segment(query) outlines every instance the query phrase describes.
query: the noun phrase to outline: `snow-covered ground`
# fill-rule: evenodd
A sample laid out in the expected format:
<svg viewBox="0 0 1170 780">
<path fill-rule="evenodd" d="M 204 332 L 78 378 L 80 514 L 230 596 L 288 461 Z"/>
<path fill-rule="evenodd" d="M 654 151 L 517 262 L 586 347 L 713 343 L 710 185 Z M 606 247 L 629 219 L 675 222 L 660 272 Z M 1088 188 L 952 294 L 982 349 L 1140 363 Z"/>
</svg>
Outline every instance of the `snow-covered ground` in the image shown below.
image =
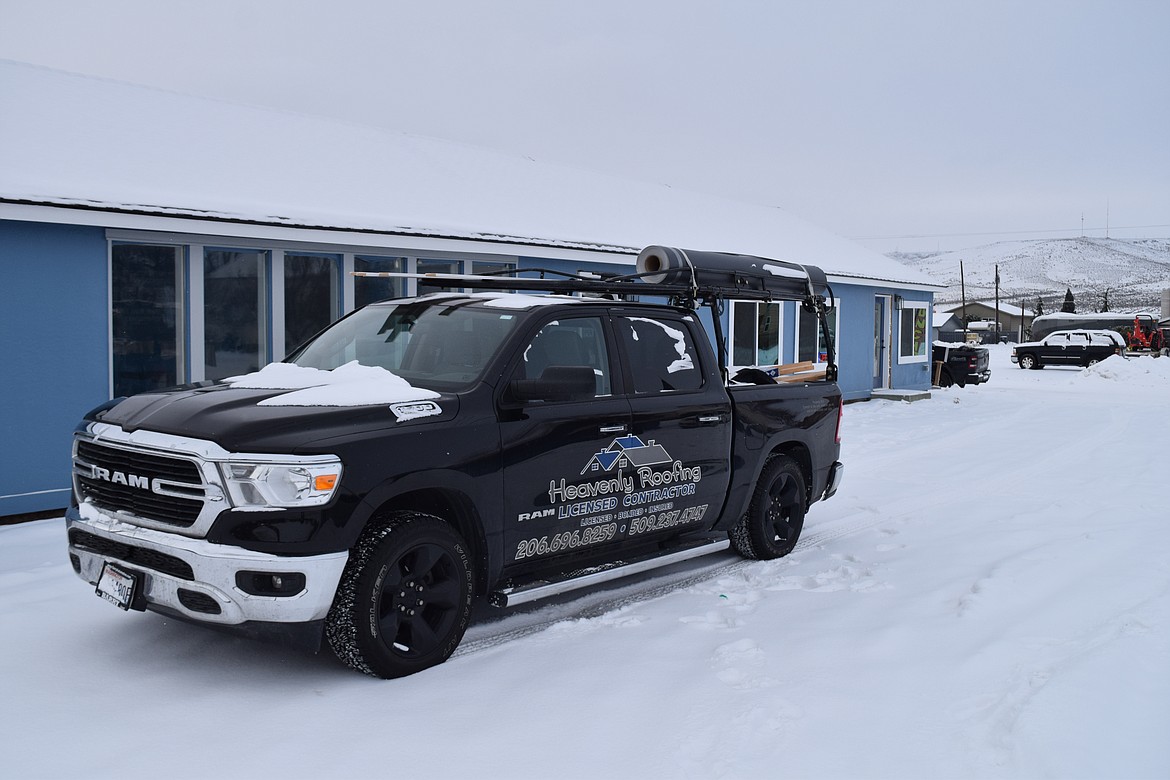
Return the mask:
<svg viewBox="0 0 1170 780">
<path fill-rule="evenodd" d="M 240 777 L 922 777 L 1168 777 L 1170 761 L 1170 360 L 1112 358 L 1091 370 L 1020 371 L 1009 364 L 1007 348 L 993 348 L 993 380 L 986 386 L 935 391 L 932 400 L 912 403 L 878 401 L 847 406 L 844 434 L 845 483 L 838 497 L 812 508 L 801 545 L 786 560 L 748 563 L 723 555 L 601 595 L 596 594 L 474 625 L 461 651 L 447 664 L 407 679 L 381 682 L 346 670 L 327 656 L 312 657 L 147 615 L 125 614 L 100 600 L 74 576 L 66 560 L 61 520 L 0 528 L 0 695 L 4 708 L 0 761 L 5 777 L 167 778 Z"/>
</svg>

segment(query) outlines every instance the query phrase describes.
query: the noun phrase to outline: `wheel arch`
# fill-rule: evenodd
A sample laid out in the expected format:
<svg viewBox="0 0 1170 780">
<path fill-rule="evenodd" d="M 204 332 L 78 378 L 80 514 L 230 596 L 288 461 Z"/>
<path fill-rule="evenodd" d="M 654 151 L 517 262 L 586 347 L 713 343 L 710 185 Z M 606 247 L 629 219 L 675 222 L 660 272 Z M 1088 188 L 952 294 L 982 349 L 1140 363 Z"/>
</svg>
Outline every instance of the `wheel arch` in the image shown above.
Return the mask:
<svg viewBox="0 0 1170 780">
<path fill-rule="evenodd" d="M 469 546 L 469 554 L 475 568 L 475 593 L 480 596 L 487 592 L 489 576 L 489 563 L 488 546 L 482 520 L 474 501 L 465 493 L 455 489 L 435 487 L 420 487 L 398 493 L 383 499 L 372 513 L 371 518 L 384 517 L 393 513 L 413 511 L 434 516 L 450 524 Z"/>
<path fill-rule="evenodd" d="M 805 484 L 806 494 L 806 508 L 811 505 L 813 493 L 813 474 L 811 453 L 804 443 L 796 441 L 789 441 L 774 447 L 765 458 L 761 468 L 761 475 L 767 463 L 779 456 L 787 456 L 798 464 Z"/>
</svg>

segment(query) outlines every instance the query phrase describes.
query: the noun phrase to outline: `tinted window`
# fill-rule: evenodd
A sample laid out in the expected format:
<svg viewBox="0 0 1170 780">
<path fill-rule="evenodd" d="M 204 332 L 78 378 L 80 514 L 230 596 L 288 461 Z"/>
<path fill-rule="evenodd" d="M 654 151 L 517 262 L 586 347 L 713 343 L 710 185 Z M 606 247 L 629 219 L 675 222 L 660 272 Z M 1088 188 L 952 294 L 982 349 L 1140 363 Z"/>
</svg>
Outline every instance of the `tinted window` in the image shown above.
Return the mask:
<svg viewBox="0 0 1170 780">
<path fill-rule="evenodd" d="M 517 378 L 536 379 L 550 366 L 586 366 L 593 369 L 596 379 L 595 396 L 610 395 L 611 387 L 609 362 L 602 325 L 599 318 L 589 317 L 555 321 L 543 326 L 524 352 L 517 373 Z"/>
<path fill-rule="evenodd" d="M 682 322 L 639 317 L 622 317 L 617 320 L 619 336 L 628 357 L 632 374 L 631 379 L 635 393 L 649 393 L 696 390 L 702 387 L 700 363 L 690 334 Z"/>
<path fill-rule="evenodd" d="M 433 300 L 371 305 L 338 322 L 310 342 L 292 361 L 298 365 L 329 370 L 355 360 L 362 365 L 384 368 L 416 385 L 433 389 L 459 390 L 468 386 L 479 377 L 515 323 L 515 314 L 497 309 L 469 306 L 453 299 Z"/>
</svg>

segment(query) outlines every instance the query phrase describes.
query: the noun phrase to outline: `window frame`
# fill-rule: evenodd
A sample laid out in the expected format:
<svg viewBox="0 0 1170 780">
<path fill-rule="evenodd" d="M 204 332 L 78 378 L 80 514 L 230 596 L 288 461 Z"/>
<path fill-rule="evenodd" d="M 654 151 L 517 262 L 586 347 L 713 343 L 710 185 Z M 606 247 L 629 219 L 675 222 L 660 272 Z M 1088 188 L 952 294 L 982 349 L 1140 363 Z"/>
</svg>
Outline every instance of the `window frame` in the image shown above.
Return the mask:
<svg viewBox="0 0 1170 780">
<path fill-rule="evenodd" d="M 728 358 L 729 368 L 742 368 L 746 367 L 765 368 L 784 364 L 784 325 L 785 311 L 782 301 L 759 301 L 732 299 L 728 311 Z M 741 364 L 735 360 L 736 342 L 736 309 L 742 306 L 752 308 L 752 321 L 755 325 L 751 331 L 751 350 L 757 362 Z M 760 363 L 759 328 L 760 306 L 770 306 L 775 308 L 776 336 L 776 363 Z"/>
<path fill-rule="evenodd" d="M 897 343 L 898 365 L 906 364 L 925 363 L 930 360 L 930 332 L 927 301 L 911 301 L 907 300 L 903 302 L 897 317 L 898 326 Z M 922 311 L 924 328 L 921 345 L 922 354 L 907 354 L 903 353 L 905 320 L 906 312 Z M 911 346 L 914 347 L 913 332 L 911 338 Z M 915 327 L 912 319 L 910 327 Z M 915 313 L 914 318 L 918 317 Z"/>
<path fill-rule="evenodd" d="M 828 311 L 826 319 L 829 323 L 833 339 L 835 363 L 839 365 L 841 361 L 841 341 L 840 337 L 841 305 L 840 299 L 836 297 L 834 307 Z M 793 301 L 791 305 L 794 307 L 794 332 L 792 342 L 792 356 L 795 363 L 804 362 L 800 357 L 801 341 L 801 315 L 803 310 L 802 303 Z M 828 360 L 821 360 L 821 356 L 824 336 L 821 332 L 818 319 L 812 314 L 816 332 L 816 345 L 815 354 L 810 362 L 817 367 L 827 365 Z"/>
</svg>

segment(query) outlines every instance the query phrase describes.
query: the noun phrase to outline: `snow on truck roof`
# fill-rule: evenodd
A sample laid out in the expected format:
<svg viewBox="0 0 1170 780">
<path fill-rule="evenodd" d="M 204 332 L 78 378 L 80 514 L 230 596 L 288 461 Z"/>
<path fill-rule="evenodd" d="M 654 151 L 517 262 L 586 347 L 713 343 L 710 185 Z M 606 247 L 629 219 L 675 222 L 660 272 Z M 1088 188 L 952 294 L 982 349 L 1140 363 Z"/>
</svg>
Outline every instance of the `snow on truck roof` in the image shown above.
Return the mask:
<svg viewBox="0 0 1170 780">
<path fill-rule="evenodd" d="M 397 236 L 444 238 L 628 255 L 654 244 L 748 254 L 818 266 L 832 277 L 932 289 L 939 286 L 918 271 L 777 209 L 551 164 L 481 148 L 320 117 L 228 103 L 0 59 L 0 215 L 18 207 L 70 207 L 128 214 L 148 225 L 162 217 L 209 220 L 248 226 L 279 226 Z"/>
</svg>

